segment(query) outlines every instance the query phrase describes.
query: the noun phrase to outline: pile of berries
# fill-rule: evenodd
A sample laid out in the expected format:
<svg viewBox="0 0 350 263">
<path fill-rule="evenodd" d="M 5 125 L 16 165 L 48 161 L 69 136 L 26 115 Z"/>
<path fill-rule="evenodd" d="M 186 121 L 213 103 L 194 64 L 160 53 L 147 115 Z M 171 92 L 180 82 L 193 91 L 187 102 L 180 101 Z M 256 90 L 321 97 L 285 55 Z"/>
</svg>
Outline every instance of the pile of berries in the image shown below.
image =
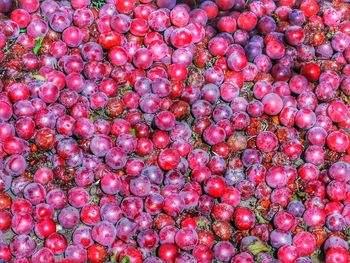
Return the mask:
<svg viewBox="0 0 350 263">
<path fill-rule="evenodd" d="M 350 205 L 350 0 L 61 0 L 0 0 L 0 262 L 27 263 L 114 263 L 206 263 L 217 262 L 240 263 L 349 263 Z"/>
</svg>

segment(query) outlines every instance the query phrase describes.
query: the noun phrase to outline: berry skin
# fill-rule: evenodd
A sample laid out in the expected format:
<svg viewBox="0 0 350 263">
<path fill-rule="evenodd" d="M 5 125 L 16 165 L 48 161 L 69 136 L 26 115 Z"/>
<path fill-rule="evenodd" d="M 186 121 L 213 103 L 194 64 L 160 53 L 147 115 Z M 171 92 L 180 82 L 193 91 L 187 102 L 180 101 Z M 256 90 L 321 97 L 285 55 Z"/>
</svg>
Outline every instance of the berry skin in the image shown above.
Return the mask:
<svg viewBox="0 0 350 263">
<path fill-rule="evenodd" d="M 0 241 L 0 262 L 70 263 L 75 262 L 167 263 L 258 262 L 309 263 L 317 252 L 319 262 L 350 262 L 346 237 L 350 220 L 350 110 L 350 5 L 349 1 L 291 0 L 203 0 L 199 2 L 168 0 L 110 0 L 106 1 L 0 0 L 0 230 L 5 238 Z"/>
</svg>

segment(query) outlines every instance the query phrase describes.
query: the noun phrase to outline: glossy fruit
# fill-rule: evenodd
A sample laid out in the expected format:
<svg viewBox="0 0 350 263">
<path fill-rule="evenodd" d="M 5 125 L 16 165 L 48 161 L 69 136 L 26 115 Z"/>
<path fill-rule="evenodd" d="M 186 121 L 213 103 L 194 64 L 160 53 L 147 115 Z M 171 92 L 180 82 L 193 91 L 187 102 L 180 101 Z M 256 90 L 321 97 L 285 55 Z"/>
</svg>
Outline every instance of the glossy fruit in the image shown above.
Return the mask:
<svg viewBox="0 0 350 263">
<path fill-rule="evenodd" d="M 113 262 L 148 263 L 209 263 L 214 262 L 245 263 L 274 263 L 349 262 L 347 239 L 350 221 L 350 113 L 349 109 L 350 81 L 350 1 L 296 0 L 203 0 L 199 1 L 153 0 L 60 1 L 48 0 L 0 0 L 0 232 L 0 262 L 29 263 Z"/>
</svg>

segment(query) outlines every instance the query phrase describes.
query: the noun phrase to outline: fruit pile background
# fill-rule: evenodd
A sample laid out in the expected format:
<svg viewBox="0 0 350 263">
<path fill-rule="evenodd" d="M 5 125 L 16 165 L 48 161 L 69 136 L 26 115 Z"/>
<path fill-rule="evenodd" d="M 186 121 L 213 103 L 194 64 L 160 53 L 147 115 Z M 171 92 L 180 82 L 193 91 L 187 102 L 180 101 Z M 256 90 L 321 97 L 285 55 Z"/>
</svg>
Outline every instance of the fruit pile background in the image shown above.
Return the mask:
<svg viewBox="0 0 350 263">
<path fill-rule="evenodd" d="M 350 4 L 349 0 L 135 0 L 0 0 L 0 262 L 27 263 L 97 263 L 110 262 L 133 263 L 206 263 L 217 262 L 240 263 L 349 263 L 350 211 Z"/>
</svg>

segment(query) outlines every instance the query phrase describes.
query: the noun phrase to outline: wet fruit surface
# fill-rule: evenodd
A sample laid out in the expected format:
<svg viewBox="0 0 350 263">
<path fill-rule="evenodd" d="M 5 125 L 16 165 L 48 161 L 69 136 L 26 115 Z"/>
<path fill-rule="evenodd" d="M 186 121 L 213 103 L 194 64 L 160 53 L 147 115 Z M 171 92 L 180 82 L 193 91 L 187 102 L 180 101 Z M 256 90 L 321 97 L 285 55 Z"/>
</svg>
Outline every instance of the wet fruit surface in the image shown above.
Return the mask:
<svg viewBox="0 0 350 263">
<path fill-rule="evenodd" d="M 269 263 L 349 262 L 350 212 L 350 6 L 348 1 L 314 0 L 299 1 L 289 0 L 203 0 L 197 1 L 177 0 L 75 0 L 65 1 L 43 0 L 0 0 L 0 262 L 29 263 L 73 262 L 172 263 L 248 262 Z"/>
</svg>

